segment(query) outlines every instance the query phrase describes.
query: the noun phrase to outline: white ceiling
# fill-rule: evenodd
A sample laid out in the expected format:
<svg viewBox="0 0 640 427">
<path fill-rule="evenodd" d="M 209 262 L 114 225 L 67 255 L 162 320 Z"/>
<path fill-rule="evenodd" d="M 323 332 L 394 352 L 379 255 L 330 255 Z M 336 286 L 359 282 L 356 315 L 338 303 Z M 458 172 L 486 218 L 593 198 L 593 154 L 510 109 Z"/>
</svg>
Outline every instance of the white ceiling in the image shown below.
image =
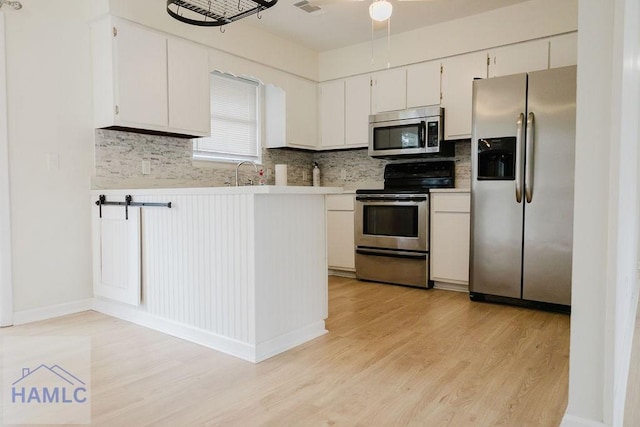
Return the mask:
<svg viewBox="0 0 640 427">
<path fill-rule="evenodd" d="M 368 12 L 371 0 L 307 0 L 312 4 L 317 5 L 323 9 L 323 13 L 309 14 L 293 6 L 298 0 L 278 0 L 277 4 L 261 13 L 262 18 L 258 19 L 254 16 L 243 19 L 243 22 L 290 40 L 294 40 L 311 49 L 321 52 L 371 40 L 372 36 L 372 27 Z M 390 22 L 391 34 L 399 33 L 434 24 L 464 17 L 523 2 L 528 0 L 416 0 L 412 1 L 390 0 L 393 5 L 393 14 Z M 386 23 L 374 32 L 374 38 L 385 36 L 387 32 Z"/>
</svg>

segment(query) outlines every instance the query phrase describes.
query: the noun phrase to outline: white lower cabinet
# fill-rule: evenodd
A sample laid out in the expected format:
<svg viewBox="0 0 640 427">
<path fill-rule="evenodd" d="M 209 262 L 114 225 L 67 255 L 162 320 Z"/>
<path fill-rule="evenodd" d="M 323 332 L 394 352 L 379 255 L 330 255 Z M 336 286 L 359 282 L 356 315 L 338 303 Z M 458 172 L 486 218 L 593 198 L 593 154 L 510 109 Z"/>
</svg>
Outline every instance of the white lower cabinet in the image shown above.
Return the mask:
<svg viewBox="0 0 640 427">
<path fill-rule="evenodd" d="M 430 262 L 430 279 L 434 281 L 436 288 L 466 291 L 468 290 L 470 233 L 470 192 L 435 192 L 431 193 Z"/>
<path fill-rule="evenodd" d="M 327 195 L 327 237 L 328 267 L 332 270 L 339 270 L 351 272 L 355 271 L 354 217 L 354 195 L 350 194 L 343 194 L 339 195 Z"/>
</svg>

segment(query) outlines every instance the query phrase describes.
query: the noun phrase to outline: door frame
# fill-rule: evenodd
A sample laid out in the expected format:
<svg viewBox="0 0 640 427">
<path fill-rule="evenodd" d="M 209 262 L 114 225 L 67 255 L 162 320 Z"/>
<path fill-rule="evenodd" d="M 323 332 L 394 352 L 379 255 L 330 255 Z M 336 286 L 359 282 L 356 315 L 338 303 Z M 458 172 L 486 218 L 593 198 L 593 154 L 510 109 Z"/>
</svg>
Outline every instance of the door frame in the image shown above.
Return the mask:
<svg viewBox="0 0 640 427">
<path fill-rule="evenodd" d="M 13 325 L 13 296 L 11 250 L 10 186 L 9 178 L 8 121 L 6 72 L 7 67 L 5 43 L 5 18 L 4 13 L 0 12 L 0 327 Z"/>
</svg>

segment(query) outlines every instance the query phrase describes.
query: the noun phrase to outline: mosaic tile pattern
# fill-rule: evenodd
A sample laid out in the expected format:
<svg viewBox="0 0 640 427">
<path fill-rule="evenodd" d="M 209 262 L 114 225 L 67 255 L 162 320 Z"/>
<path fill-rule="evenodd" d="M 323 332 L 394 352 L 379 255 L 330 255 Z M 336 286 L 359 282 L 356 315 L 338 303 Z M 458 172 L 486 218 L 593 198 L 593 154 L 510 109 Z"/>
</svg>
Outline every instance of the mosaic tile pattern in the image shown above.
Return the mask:
<svg viewBox="0 0 640 427">
<path fill-rule="evenodd" d="M 100 129 L 95 131 L 95 174 L 92 180 L 92 189 L 195 187 L 231 185 L 235 180 L 235 164 L 216 163 L 193 161 L 191 140 L 187 139 Z M 289 149 L 263 149 L 263 161 L 261 167 L 265 169 L 268 184 L 274 184 L 274 164 L 288 164 L 288 185 L 311 185 L 313 161 L 318 162 L 321 172 L 321 185 L 343 187 L 350 190 L 361 188 L 380 188 L 383 182 L 383 169 L 387 161 L 368 157 L 366 149 L 358 149 L 322 152 L 311 152 Z M 470 141 L 456 141 L 456 186 L 466 188 L 470 186 Z M 244 183 L 251 179 L 257 181 L 258 177 L 250 165 L 243 165 L 240 170 L 239 181 Z M 145 159 L 151 166 L 149 175 L 142 175 L 142 163 Z"/>
</svg>

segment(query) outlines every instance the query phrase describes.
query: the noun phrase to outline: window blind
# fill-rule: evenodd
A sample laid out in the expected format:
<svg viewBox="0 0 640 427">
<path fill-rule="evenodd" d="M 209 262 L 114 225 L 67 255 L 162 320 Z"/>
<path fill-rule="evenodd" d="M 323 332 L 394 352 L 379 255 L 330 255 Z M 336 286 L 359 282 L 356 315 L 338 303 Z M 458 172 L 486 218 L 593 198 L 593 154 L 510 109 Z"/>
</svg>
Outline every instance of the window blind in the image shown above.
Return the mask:
<svg viewBox="0 0 640 427">
<path fill-rule="evenodd" d="M 259 83 L 251 80 L 217 72 L 210 74 L 211 136 L 194 140 L 194 157 L 208 159 L 248 160 L 259 161 L 260 157 L 259 130 Z"/>
</svg>

